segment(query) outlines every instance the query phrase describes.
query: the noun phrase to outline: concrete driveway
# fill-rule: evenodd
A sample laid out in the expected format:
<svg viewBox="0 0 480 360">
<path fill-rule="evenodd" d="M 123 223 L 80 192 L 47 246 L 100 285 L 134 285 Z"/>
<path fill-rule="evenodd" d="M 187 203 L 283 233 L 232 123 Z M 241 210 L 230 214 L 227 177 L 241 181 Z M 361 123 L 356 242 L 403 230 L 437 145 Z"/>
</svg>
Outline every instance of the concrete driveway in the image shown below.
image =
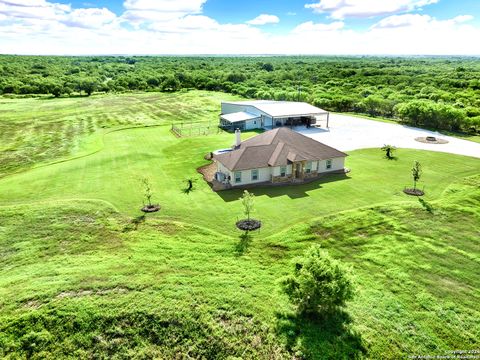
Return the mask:
<svg viewBox="0 0 480 360">
<path fill-rule="evenodd" d="M 392 145 L 398 148 L 409 148 L 443 152 L 469 156 L 480 158 L 480 143 L 473 142 L 439 134 L 439 133 L 417 128 L 407 126 L 376 121 L 344 115 L 330 114 L 330 129 L 297 127 L 295 130 L 316 140 L 343 151 L 347 151 L 366 148 L 379 148 L 386 144 Z M 448 144 L 428 144 L 415 141 L 416 137 L 434 136 L 438 138 L 447 140 Z"/>
</svg>

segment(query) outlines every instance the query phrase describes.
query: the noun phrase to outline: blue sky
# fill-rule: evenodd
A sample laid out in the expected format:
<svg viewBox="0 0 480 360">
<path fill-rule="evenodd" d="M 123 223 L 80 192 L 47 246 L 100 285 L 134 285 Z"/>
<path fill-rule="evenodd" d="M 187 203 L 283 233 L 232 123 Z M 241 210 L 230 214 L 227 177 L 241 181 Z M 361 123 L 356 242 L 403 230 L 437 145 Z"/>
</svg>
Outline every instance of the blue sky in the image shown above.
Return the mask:
<svg viewBox="0 0 480 360">
<path fill-rule="evenodd" d="M 66 0 L 0 0 L 0 53 L 79 54 L 105 53 L 192 54 L 202 53 L 249 54 L 428 54 L 480 54 L 480 0 L 245 0 L 241 1 L 221 0 L 102 0 L 98 1 Z"/>
<path fill-rule="evenodd" d="M 208 0 L 203 7 L 203 14 L 223 22 L 236 23 L 241 23 L 256 17 L 259 14 L 266 13 L 276 15 L 281 19 L 281 23 L 274 27 L 272 27 L 272 31 L 285 31 L 296 26 L 299 22 L 303 22 L 311 20 L 318 21 L 328 21 L 328 14 L 315 14 L 310 10 L 305 8 L 305 4 L 316 2 L 312 0 L 245 0 L 241 1 L 221 0 Z M 468 14 L 473 14 L 478 16 L 472 21 L 480 25 L 480 0 L 443 0 L 423 8 L 420 12 L 433 16 L 440 20 L 445 20 L 459 15 Z M 79 0 L 72 1 L 64 0 L 57 2 L 71 5 L 76 8 L 87 7 L 105 7 L 119 16 L 125 11 L 122 0 L 85 1 Z M 376 17 L 364 19 L 351 19 L 348 26 L 355 29 L 363 29 L 367 28 L 374 23 Z"/>
</svg>

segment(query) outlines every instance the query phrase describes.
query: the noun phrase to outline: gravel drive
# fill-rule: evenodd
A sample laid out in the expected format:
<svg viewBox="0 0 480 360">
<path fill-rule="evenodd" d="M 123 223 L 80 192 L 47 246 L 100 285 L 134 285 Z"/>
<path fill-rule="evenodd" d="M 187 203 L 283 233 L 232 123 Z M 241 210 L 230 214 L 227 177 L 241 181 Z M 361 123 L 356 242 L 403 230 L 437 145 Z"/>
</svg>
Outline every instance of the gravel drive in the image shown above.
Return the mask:
<svg viewBox="0 0 480 360">
<path fill-rule="evenodd" d="M 295 130 L 316 140 L 343 151 L 347 151 L 366 148 L 379 148 L 386 144 L 392 145 L 398 148 L 409 148 L 443 152 L 469 156 L 480 158 L 480 143 L 464 140 L 430 131 L 403 125 L 382 122 L 350 116 L 335 114 L 330 114 L 330 129 L 297 127 Z M 448 144 L 429 144 L 416 141 L 415 138 L 427 136 L 434 136 L 438 138 L 447 140 Z"/>
</svg>

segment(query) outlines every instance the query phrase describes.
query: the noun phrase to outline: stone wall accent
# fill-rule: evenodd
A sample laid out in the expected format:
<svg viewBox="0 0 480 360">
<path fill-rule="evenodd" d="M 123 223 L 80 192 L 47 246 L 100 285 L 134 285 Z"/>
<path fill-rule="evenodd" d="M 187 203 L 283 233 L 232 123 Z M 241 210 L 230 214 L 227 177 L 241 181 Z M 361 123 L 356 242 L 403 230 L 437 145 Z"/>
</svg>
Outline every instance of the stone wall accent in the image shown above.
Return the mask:
<svg viewBox="0 0 480 360">
<path fill-rule="evenodd" d="M 307 179 L 318 177 L 318 171 L 311 171 L 310 173 L 306 173 L 305 171 L 304 178 Z"/>
<path fill-rule="evenodd" d="M 272 176 L 272 183 L 287 183 L 292 181 L 293 177 L 291 174 L 290 175 L 282 176 Z"/>
</svg>

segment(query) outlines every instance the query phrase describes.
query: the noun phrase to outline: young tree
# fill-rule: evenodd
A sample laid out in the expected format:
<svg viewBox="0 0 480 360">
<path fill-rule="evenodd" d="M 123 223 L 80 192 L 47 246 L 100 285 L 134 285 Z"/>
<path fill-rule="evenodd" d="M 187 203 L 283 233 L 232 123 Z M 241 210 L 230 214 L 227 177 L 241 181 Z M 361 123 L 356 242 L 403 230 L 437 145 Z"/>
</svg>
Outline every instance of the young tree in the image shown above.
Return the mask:
<svg viewBox="0 0 480 360">
<path fill-rule="evenodd" d="M 153 192 L 148 178 L 142 178 L 142 180 L 141 181 L 144 186 L 144 194 L 145 198 L 147 201 L 147 205 L 148 207 L 152 207 L 153 206 L 151 201 L 152 195 L 153 197 Z"/>
<path fill-rule="evenodd" d="M 354 289 L 352 281 L 348 270 L 338 261 L 329 256 L 328 252 L 315 245 L 310 248 L 305 252 L 304 256 L 296 259 L 294 273 L 283 279 L 282 284 L 283 290 L 289 297 L 291 302 L 297 306 L 297 310 L 301 313 L 330 313 L 337 308 L 345 305 L 345 302 L 353 297 Z"/>
<path fill-rule="evenodd" d="M 247 220 L 250 220 L 250 215 L 254 210 L 254 203 L 255 195 L 245 190 L 240 200 L 242 200 L 242 204 L 244 208 L 244 213 L 247 217 Z"/>
<path fill-rule="evenodd" d="M 394 159 L 393 152 L 393 151 L 397 149 L 394 146 L 385 144 L 381 149 L 383 151 L 386 153 L 386 157 L 389 159 Z"/>
<path fill-rule="evenodd" d="M 413 191 L 414 190 L 415 192 L 417 182 L 420 180 L 422 172 L 421 165 L 418 161 L 416 161 L 415 159 L 414 164 L 411 170 L 414 183 Z"/>
<path fill-rule="evenodd" d="M 187 186 L 183 191 L 185 194 L 189 194 L 190 192 L 194 190 L 194 184 L 196 181 L 196 179 L 190 178 L 188 178 L 187 180 L 186 178 Z"/>
</svg>

